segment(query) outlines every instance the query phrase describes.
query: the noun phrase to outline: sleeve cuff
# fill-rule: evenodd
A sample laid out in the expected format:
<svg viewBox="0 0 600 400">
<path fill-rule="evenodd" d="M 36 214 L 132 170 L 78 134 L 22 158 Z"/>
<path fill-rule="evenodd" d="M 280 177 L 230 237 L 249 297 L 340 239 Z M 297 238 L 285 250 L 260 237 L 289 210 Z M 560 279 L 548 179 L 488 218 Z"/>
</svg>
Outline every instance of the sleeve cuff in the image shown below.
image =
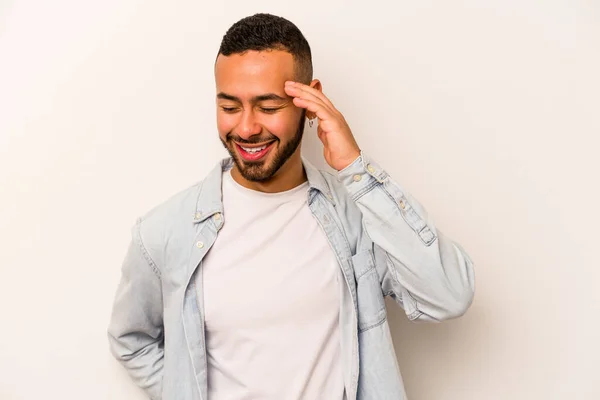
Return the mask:
<svg viewBox="0 0 600 400">
<path fill-rule="evenodd" d="M 386 172 L 381 167 L 371 160 L 369 158 L 362 150 L 360 156 L 349 165 L 337 174 L 338 181 L 342 182 L 352 197 L 355 200 L 369 191 L 378 184 L 382 184 L 388 176 Z"/>
</svg>

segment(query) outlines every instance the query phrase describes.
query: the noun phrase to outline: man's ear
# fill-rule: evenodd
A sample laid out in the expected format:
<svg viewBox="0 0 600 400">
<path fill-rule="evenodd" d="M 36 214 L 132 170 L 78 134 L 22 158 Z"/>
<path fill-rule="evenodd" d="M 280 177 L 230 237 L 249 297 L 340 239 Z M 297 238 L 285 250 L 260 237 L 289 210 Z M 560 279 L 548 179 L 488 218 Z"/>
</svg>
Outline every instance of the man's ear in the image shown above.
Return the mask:
<svg viewBox="0 0 600 400">
<path fill-rule="evenodd" d="M 309 85 L 311 87 L 321 92 L 322 92 L 322 83 L 317 79 L 313 79 Z M 312 112 L 308 111 L 306 113 L 306 117 L 309 119 L 314 119 L 316 116 L 316 114 Z"/>
<path fill-rule="evenodd" d="M 322 83 L 317 79 L 313 79 L 309 85 L 311 87 L 317 90 L 322 92 Z"/>
</svg>

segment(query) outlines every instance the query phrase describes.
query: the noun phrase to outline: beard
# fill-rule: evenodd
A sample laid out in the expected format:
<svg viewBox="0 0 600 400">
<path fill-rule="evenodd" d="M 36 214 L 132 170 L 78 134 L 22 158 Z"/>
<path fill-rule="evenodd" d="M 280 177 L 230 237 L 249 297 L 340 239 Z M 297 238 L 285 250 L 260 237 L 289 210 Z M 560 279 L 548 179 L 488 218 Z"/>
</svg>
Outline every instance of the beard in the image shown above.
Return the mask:
<svg viewBox="0 0 600 400">
<path fill-rule="evenodd" d="M 303 136 L 306 110 L 302 110 L 302 113 L 298 123 L 295 135 L 287 142 L 282 145 L 280 139 L 272 135 L 265 137 L 261 137 L 248 141 L 241 138 L 229 132 L 226 136 L 226 140 L 220 139 L 223 145 L 230 155 L 242 177 L 248 181 L 255 182 L 262 182 L 270 180 L 277 172 L 295 152 L 300 144 Z M 271 148 L 270 152 L 276 151 L 270 162 L 268 160 L 248 161 L 240 159 L 236 150 L 234 140 L 241 144 L 254 144 L 275 141 Z"/>
</svg>

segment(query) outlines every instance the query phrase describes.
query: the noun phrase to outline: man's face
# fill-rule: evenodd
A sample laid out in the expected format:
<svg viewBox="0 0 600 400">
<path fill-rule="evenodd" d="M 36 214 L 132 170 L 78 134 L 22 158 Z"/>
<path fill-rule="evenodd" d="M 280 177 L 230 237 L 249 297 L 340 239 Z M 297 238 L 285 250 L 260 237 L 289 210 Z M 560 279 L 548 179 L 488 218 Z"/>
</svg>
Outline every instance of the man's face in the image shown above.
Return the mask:
<svg viewBox="0 0 600 400">
<path fill-rule="evenodd" d="M 248 181 L 259 182 L 269 181 L 292 157 L 299 157 L 301 139 L 304 128 L 305 110 L 296 107 L 284 90 L 285 80 L 294 80 L 294 61 L 292 55 L 284 51 L 274 50 L 270 51 L 248 51 L 242 55 L 218 56 L 215 67 L 217 98 L 217 123 L 220 139 L 232 157 L 242 177 Z"/>
</svg>

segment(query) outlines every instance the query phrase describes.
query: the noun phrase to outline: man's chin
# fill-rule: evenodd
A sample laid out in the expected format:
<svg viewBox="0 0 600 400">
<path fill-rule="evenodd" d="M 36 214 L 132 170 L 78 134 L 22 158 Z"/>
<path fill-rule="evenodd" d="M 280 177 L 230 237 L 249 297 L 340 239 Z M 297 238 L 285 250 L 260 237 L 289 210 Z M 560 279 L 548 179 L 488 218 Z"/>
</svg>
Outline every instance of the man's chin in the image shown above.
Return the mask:
<svg viewBox="0 0 600 400">
<path fill-rule="evenodd" d="M 267 159 L 258 161 L 249 161 L 241 159 L 237 154 L 233 159 L 240 174 L 245 180 L 253 182 L 264 182 L 270 180 L 274 175 L 277 171 L 270 171 L 271 162 Z"/>
<path fill-rule="evenodd" d="M 252 182 L 264 182 L 268 181 L 272 178 L 274 174 L 271 174 L 270 171 L 262 170 L 257 170 L 249 168 L 239 170 L 241 175 L 245 180 Z"/>
</svg>

